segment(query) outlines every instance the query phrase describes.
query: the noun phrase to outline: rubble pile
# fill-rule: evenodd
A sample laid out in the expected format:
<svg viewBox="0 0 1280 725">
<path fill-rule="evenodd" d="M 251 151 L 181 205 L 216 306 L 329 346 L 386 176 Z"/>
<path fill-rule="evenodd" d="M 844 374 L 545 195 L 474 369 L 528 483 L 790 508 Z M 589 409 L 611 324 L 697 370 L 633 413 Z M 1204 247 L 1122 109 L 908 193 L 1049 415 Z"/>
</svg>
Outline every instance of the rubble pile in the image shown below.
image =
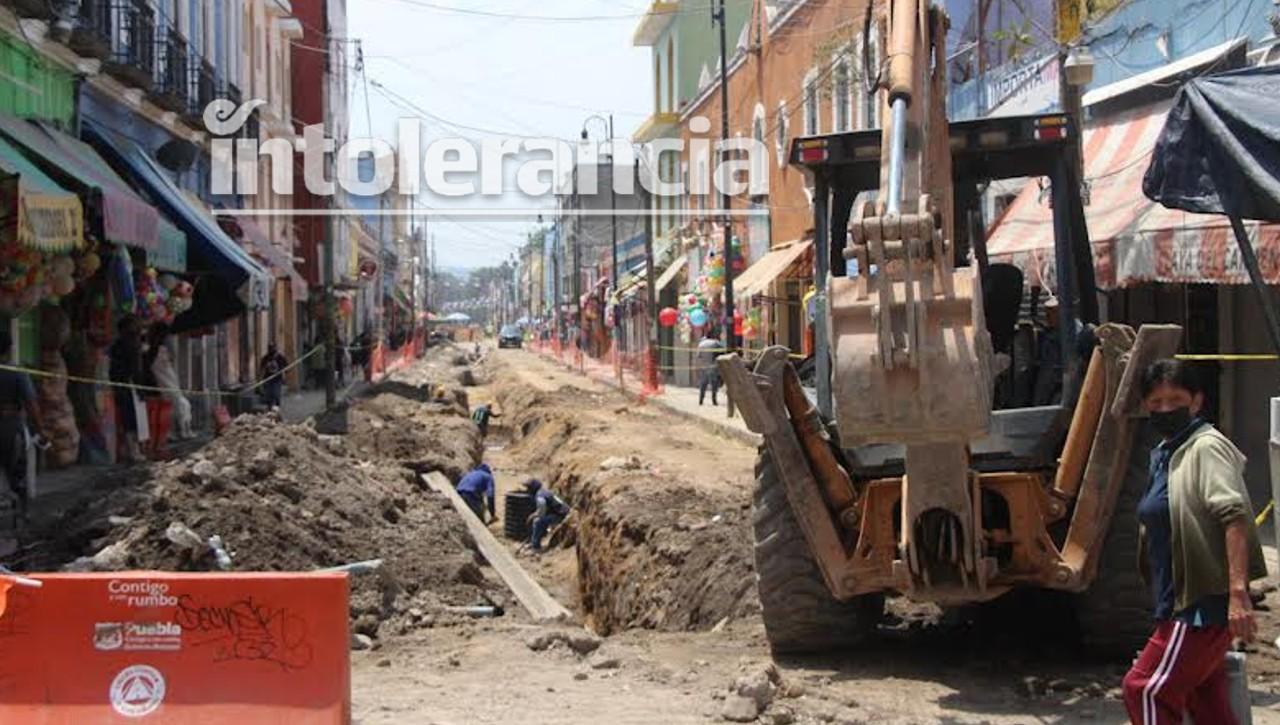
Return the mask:
<svg viewBox="0 0 1280 725">
<path fill-rule="evenodd" d="M 398 463 L 417 473 L 440 471 L 455 482 L 478 463 L 483 452 L 483 444 L 477 428 L 468 415 L 468 400 L 465 390 L 445 385 L 425 383 L 416 386 L 394 380 L 374 386 L 368 395 L 351 406 L 347 443 L 360 458 Z"/>
<path fill-rule="evenodd" d="M 320 435 L 310 425 L 285 425 L 272 415 L 238 417 L 223 435 L 192 457 L 153 466 L 71 509 L 59 524 L 61 542 L 78 542 L 84 551 L 62 551 L 75 561 L 48 561 L 44 566 L 88 570 L 156 569 L 180 571 L 229 569 L 251 571 L 309 571 L 380 558 L 383 564 L 372 573 L 353 576 L 351 605 L 355 631 L 373 638 L 386 620 L 397 619 L 400 626 L 434 626 L 436 613 L 447 616 L 450 608 L 487 602 L 496 590 L 478 567 L 482 562 L 472 539 L 446 499 L 418 483 L 415 475 L 395 461 L 371 460 L 342 437 Z"/>
</svg>

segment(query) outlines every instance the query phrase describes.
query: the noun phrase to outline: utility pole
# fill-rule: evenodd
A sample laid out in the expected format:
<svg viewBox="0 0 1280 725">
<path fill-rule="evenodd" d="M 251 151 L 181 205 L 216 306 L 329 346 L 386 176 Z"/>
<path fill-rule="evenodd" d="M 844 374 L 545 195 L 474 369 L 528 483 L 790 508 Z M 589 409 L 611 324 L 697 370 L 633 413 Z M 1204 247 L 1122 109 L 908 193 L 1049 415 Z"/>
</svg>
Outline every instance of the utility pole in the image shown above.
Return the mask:
<svg viewBox="0 0 1280 725">
<path fill-rule="evenodd" d="M 573 173 L 573 207 L 575 214 L 573 221 L 575 230 L 573 254 L 574 258 L 573 290 L 574 297 L 572 302 L 576 309 L 577 325 L 577 341 L 578 349 L 576 355 L 579 362 L 581 372 L 585 372 L 585 351 L 586 351 L 584 322 L 582 305 L 581 268 L 582 224 L 580 210 L 581 201 L 578 186 L 578 170 L 576 164 Z"/>
<path fill-rule="evenodd" d="M 658 341 L 659 329 L 653 237 L 654 233 L 653 204 L 653 195 L 648 191 L 648 187 L 641 183 L 641 190 L 643 201 L 645 254 L 647 271 L 646 276 L 647 287 L 646 310 L 648 317 L 648 342 L 646 354 L 645 385 L 650 391 L 656 391 L 658 386 Z M 640 164 L 637 158 L 636 165 L 636 177 L 640 175 Z"/>
<path fill-rule="evenodd" d="M 731 202 L 728 179 L 719 179 L 722 186 L 722 203 L 724 215 L 723 244 L 724 290 L 724 345 L 727 351 L 732 352 L 738 349 L 735 321 L 731 216 L 730 212 Z M 721 149 L 719 155 L 722 165 L 726 159 L 728 138 L 730 134 L 727 68 L 727 19 L 725 5 L 725 0 L 719 0 L 718 6 L 712 5 L 712 23 L 719 23 L 720 65 Z M 728 407 L 732 412 L 732 404 Z"/>
<path fill-rule="evenodd" d="M 326 409 L 332 409 L 337 403 L 336 374 L 338 357 L 337 344 L 337 303 L 335 293 L 335 243 L 333 226 L 337 217 L 333 214 L 335 198 L 332 193 L 327 197 L 326 206 L 330 213 L 324 219 L 324 236 L 323 241 L 325 301 L 327 327 L 325 337 L 326 357 L 325 391 Z M 323 85 L 324 108 L 328 111 L 333 100 L 330 90 L 333 59 L 333 40 L 327 40 L 324 66 Z M 326 112 L 324 123 L 327 137 L 332 138 L 333 127 L 331 123 L 332 113 Z M 331 157 L 326 155 L 326 171 L 331 170 Z M 325 26 L 327 39 L 330 28 L 326 17 Z"/>
<path fill-rule="evenodd" d="M 614 153 L 614 116 L 610 113 L 609 121 L 611 226 L 612 246 L 612 282 L 613 294 L 618 297 L 619 305 L 614 314 L 613 336 L 613 345 L 616 373 L 620 389 L 625 389 L 622 361 L 621 341 L 622 337 L 621 301 L 619 285 L 618 237 L 616 186 L 617 163 Z"/>
</svg>

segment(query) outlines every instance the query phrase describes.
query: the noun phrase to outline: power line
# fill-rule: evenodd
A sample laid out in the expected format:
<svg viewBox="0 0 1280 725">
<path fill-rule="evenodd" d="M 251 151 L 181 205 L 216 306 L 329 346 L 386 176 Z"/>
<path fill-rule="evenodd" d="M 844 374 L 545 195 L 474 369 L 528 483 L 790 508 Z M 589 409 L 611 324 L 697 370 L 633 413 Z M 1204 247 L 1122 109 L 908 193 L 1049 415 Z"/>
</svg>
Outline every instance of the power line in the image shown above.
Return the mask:
<svg viewBox="0 0 1280 725">
<path fill-rule="evenodd" d="M 710 6 L 694 8 L 606 15 L 552 16 L 501 12 L 443 5 L 425 0 L 390 0 L 429 11 L 481 17 L 534 22 L 560 23 L 565 22 L 606 22 L 638 19 L 650 15 L 675 15 L 704 14 L 710 11 Z"/>
</svg>

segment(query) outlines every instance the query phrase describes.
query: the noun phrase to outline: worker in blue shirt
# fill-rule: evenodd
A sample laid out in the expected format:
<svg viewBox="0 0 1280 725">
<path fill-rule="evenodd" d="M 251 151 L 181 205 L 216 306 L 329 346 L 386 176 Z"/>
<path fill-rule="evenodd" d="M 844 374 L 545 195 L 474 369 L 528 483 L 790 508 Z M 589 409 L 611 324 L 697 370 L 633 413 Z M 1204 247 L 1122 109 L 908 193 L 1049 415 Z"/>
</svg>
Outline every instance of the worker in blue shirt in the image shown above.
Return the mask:
<svg viewBox="0 0 1280 725">
<path fill-rule="evenodd" d="M 465 475 L 457 485 L 455 490 L 464 500 L 479 519 L 483 522 L 489 523 L 496 519 L 495 508 L 495 480 L 490 467 L 482 462 L 478 467 Z M 487 522 L 484 515 L 487 503 L 489 518 Z"/>
<path fill-rule="evenodd" d="M 536 506 L 531 529 L 530 546 L 535 553 L 541 553 L 543 539 L 551 528 L 562 522 L 569 515 L 570 507 L 560 497 L 542 485 L 540 481 L 533 479 L 526 483 L 526 491 L 534 497 Z"/>
</svg>

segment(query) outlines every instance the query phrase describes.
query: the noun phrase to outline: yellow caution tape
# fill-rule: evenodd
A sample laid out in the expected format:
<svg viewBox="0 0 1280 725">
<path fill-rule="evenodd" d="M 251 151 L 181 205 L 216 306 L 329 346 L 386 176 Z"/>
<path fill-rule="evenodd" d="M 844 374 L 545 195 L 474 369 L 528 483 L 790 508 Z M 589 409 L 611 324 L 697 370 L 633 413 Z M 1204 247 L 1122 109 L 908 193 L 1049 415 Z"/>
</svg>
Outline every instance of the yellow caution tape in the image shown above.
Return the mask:
<svg viewBox="0 0 1280 725">
<path fill-rule="evenodd" d="M 177 392 L 187 396 L 202 396 L 215 398 L 240 396 L 252 391 L 283 375 L 318 352 L 324 350 L 324 346 L 317 346 L 277 373 L 236 392 L 224 391 L 187 390 L 118 382 L 63 374 L 19 366 L 0 364 L 0 370 L 22 373 L 35 377 L 66 380 L 66 381 L 107 387 L 128 389 L 145 392 L 168 393 Z"/>
<path fill-rule="evenodd" d="M 1184 361 L 1271 361 L 1280 360 L 1280 355 L 1270 354 L 1179 354 L 1174 356 L 1176 359 Z"/>
</svg>

